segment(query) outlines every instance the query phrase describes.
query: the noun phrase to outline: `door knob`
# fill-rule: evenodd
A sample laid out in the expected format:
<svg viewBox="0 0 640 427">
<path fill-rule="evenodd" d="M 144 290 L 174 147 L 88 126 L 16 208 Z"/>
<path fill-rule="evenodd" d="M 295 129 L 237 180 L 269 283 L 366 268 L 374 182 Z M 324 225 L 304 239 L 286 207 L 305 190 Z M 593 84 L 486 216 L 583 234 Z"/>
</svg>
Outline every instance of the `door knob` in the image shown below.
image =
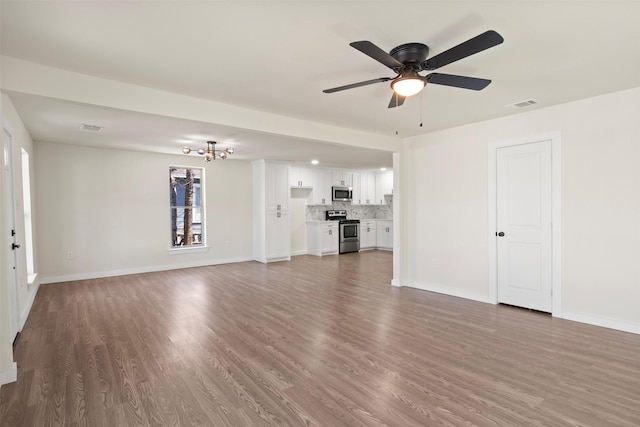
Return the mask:
<svg viewBox="0 0 640 427">
<path fill-rule="evenodd" d="M 504 232 L 500 232 L 496 234 L 498 235 L 497 236 L 501 237 L 505 236 L 505 233 Z"/>
<path fill-rule="evenodd" d="M 12 243 L 12 250 L 16 250 L 16 249 L 20 248 L 20 245 L 18 244 Z"/>
</svg>

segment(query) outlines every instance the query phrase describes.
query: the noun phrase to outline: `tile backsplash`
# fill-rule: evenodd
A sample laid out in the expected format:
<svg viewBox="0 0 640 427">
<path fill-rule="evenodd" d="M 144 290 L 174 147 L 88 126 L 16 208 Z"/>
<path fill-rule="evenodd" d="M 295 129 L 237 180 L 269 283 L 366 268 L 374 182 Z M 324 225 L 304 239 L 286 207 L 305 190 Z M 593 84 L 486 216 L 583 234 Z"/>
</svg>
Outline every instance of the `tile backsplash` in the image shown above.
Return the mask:
<svg viewBox="0 0 640 427">
<path fill-rule="evenodd" d="M 382 205 L 353 205 L 347 202 L 334 202 L 332 207 L 321 205 L 307 205 L 306 212 L 307 221 L 312 221 L 325 220 L 326 216 L 325 212 L 328 210 L 339 210 L 343 209 L 347 211 L 347 219 L 393 219 L 391 200 L 386 201 L 390 204 Z"/>
</svg>

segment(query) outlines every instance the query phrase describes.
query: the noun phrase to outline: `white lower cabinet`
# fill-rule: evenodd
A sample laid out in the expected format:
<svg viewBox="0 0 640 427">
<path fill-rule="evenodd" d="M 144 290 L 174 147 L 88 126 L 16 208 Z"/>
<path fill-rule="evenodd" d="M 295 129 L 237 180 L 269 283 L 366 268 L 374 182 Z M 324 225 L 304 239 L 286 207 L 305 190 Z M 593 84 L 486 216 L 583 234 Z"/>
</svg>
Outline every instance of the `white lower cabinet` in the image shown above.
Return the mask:
<svg viewBox="0 0 640 427">
<path fill-rule="evenodd" d="M 360 249 L 370 249 L 375 248 L 377 243 L 376 228 L 376 220 L 361 220 L 360 229 Z"/>
<path fill-rule="evenodd" d="M 376 232 L 377 242 L 377 247 L 381 249 L 386 249 L 390 250 L 393 249 L 393 220 L 377 220 L 377 228 Z"/>
<path fill-rule="evenodd" d="M 291 229 L 290 220 L 288 212 L 281 211 L 281 212 L 266 213 L 266 254 L 267 262 L 290 260 L 291 254 Z"/>
<path fill-rule="evenodd" d="M 339 226 L 337 223 L 329 222 L 308 222 L 307 228 L 308 254 L 319 256 L 334 254 L 339 253 Z"/>
</svg>

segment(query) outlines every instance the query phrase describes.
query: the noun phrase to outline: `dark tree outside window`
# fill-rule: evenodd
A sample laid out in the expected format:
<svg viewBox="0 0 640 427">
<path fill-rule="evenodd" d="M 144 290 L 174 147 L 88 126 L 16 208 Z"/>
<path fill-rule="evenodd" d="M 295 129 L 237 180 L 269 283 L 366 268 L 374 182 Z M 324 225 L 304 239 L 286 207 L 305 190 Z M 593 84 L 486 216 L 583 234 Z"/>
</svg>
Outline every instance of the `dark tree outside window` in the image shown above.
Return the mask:
<svg viewBox="0 0 640 427">
<path fill-rule="evenodd" d="M 192 246 L 203 245 L 203 232 L 204 228 L 203 219 L 203 210 L 201 192 L 201 185 L 202 169 L 198 168 L 184 168 L 170 167 L 170 198 L 171 220 L 171 231 L 172 247 Z"/>
</svg>

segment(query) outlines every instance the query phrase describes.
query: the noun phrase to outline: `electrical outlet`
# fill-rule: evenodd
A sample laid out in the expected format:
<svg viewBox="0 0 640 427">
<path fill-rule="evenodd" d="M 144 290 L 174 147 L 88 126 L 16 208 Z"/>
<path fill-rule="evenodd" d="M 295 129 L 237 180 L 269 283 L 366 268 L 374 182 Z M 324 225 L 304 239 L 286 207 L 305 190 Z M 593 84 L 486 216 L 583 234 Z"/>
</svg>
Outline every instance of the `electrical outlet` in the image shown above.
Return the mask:
<svg viewBox="0 0 640 427">
<path fill-rule="evenodd" d="M 73 253 L 72 251 L 68 251 L 66 255 L 67 260 L 72 260 L 73 258 Z"/>
<path fill-rule="evenodd" d="M 438 268 L 439 266 L 439 262 L 437 258 L 433 258 L 433 266 L 434 268 Z"/>
</svg>

